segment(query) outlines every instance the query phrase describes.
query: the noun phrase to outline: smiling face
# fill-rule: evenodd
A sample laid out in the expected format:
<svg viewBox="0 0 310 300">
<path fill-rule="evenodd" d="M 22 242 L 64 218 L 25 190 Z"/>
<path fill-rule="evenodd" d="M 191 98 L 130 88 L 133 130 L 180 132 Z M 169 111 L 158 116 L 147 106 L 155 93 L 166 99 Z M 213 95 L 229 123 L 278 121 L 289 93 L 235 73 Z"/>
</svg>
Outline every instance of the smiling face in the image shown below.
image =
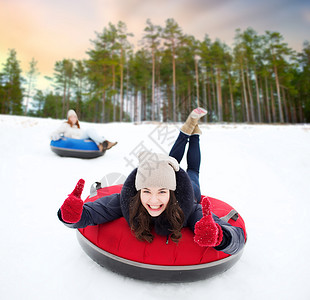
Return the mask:
<svg viewBox="0 0 310 300">
<path fill-rule="evenodd" d="M 74 125 L 76 124 L 78 119 L 75 115 L 71 115 L 69 118 L 70 122 Z"/>
<path fill-rule="evenodd" d="M 145 188 L 141 189 L 140 193 L 141 202 L 148 212 L 152 217 L 156 217 L 160 215 L 166 208 L 170 198 L 170 194 L 169 190 L 165 188 L 152 187 L 150 188 Z"/>
</svg>

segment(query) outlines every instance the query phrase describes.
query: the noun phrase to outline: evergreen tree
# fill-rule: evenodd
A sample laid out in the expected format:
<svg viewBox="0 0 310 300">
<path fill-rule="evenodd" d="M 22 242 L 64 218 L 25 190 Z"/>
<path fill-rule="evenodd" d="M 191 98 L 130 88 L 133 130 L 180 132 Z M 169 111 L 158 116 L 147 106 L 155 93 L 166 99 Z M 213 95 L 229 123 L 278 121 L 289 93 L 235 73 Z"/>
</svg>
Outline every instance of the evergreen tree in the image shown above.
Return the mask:
<svg viewBox="0 0 310 300">
<path fill-rule="evenodd" d="M 160 39 L 159 39 L 161 34 L 162 28 L 153 24 L 150 19 L 147 19 L 147 27 L 145 27 L 144 31 L 146 32 L 143 38 L 147 41 L 148 46 L 151 50 L 152 54 L 152 100 L 151 98 L 152 104 L 152 114 L 151 118 L 153 122 L 155 118 L 155 78 L 156 58 L 156 53 L 158 52 L 158 48 L 160 44 Z"/>
<path fill-rule="evenodd" d="M 44 98 L 44 103 L 42 115 L 45 117 L 50 117 L 54 118 L 59 119 L 59 118 L 64 119 L 63 112 L 63 95 L 62 95 L 58 93 L 49 92 Z M 39 95 L 38 95 L 39 97 L 41 96 Z"/>
<path fill-rule="evenodd" d="M 284 122 L 283 107 L 283 100 L 281 96 L 281 88 L 280 90 L 281 82 L 281 77 L 284 72 L 287 65 L 285 57 L 289 57 L 290 60 L 293 52 L 287 45 L 287 43 L 283 43 L 283 38 L 281 34 L 277 32 L 266 31 L 264 38 L 265 46 L 265 52 L 270 64 L 272 67 L 275 79 L 276 90 L 278 103 L 278 115 L 274 121 L 278 120 L 282 123 Z"/>
<path fill-rule="evenodd" d="M 96 39 L 92 41 L 92 48 L 87 52 L 88 58 L 84 61 L 64 59 L 55 63 L 53 82 L 55 92 L 46 94 L 39 90 L 33 97 L 37 61 L 33 59 L 30 64 L 30 69 L 27 73 L 24 113 L 40 116 L 50 116 L 63 119 L 68 108 L 74 108 L 83 120 L 95 122 L 123 121 L 129 119 L 125 112 L 129 113 L 134 121 L 142 120 L 179 121 L 184 120 L 189 111 L 198 105 L 207 107 L 209 114 L 201 121 L 264 122 L 280 122 L 286 123 L 309 122 L 310 118 L 310 44 L 306 41 L 302 52 L 298 54 L 298 60 L 295 52 L 284 42 L 281 33 L 266 31 L 264 35 L 259 35 L 251 28 L 236 31 L 233 50 L 219 40 L 211 41 L 207 34 L 201 42 L 193 36 L 183 34 L 182 30 L 174 19 L 167 19 L 164 29 L 147 19 L 142 41 L 144 46 L 135 52 L 129 42 L 131 34 L 127 32 L 126 24 L 120 21 L 115 25 L 111 23 L 100 33 L 96 33 Z M 15 50 L 10 50 L 8 59 L 0 73 L 0 113 L 21 114 L 23 110 L 22 102 L 23 96 L 21 71 Z M 34 110 L 29 111 L 29 102 L 32 97 Z"/>
<path fill-rule="evenodd" d="M 172 100 L 173 108 L 172 106 L 173 117 L 173 121 L 176 122 L 177 118 L 176 119 L 177 113 L 176 92 L 176 62 L 177 50 L 178 48 L 183 35 L 181 29 L 177 23 L 174 19 L 171 18 L 166 20 L 166 25 L 163 31 L 162 37 L 166 40 L 165 44 L 168 48 L 171 54 L 172 64 L 172 80 L 173 84 L 172 89 Z"/>
<path fill-rule="evenodd" d="M 76 62 L 75 60 L 74 75 L 74 84 L 76 100 L 75 105 L 73 105 L 78 115 L 82 117 L 83 115 L 83 111 L 82 113 L 81 108 L 83 100 L 83 96 L 87 94 L 88 83 L 87 82 L 87 72 L 85 64 L 85 62 L 81 60 L 77 60 Z"/>
<path fill-rule="evenodd" d="M 127 27 L 125 23 L 121 21 L 119 21 L 117 25 L 117 37 L 119 52 L 119 57 L 120 77 L 120 97 L 119 95 L 120 101 L 120 120 L 122 123 L 123 119 L 123 110 L 124 106 L 123 91 L 124 90 L 123 86 L 124 70 L 124 66 L 126 58 L 126 52 L 131 49 L 131 46 L 128 40 L 128 37 L 132 37 L 133 35 L 132 33 L 128 33 L 127 31 Z"/>
<path fill-rule="evenodd" d="M 54 72 L 56 91 L 57 91 L 61 92 L 62 96 L 62 105 L 61 118 L 65 118 L 66 114 L 69 109 L 70 98 L 71 94 L 71 90 L 73 86 L 73 78 L 74 74 L 73 69 L 74 69 L 73 60 L 68 59 L 64 59 L 61 61 L 57 61 L 54 68 L 55 74 Z"/>
<path fill-rule="evenodd" d="M 299 103 L 297 105 L 295 104 L 298 108 L 300 118 L 300 122 L 309 122 L 310 120 L 310 62 L 310 42 L 305 40 L 304 45 L 303 51 L 298 55 L 301 71 L 302 72 L 298 72 L 298 68 L 295 68 L 295 79 L 298 90 L 295 91 L 295 103 Z M 295 110 L 297 110 L 295 106 Z"/>
<path fill-rule="evenodd" d="M 33 95 L 33 90 L 35 87 L 36 76 L 39 75 L 37 67 L 37 63 L 38 63 L 33 57 L 31 61 L 29 64 L 29 70 L 27 73 L 26 81 L 27 83 L 27 92 L 25 96 L 26 96 L 26 102 L 24 111 L 24 115 L 26 115 L 28 111 L 28 108 L 29 102 Z"/>
<path fill-rule="evenodd" d="M 203 83 L 203 87 L 206 91 L 205 96 L 205 104 L 208 109 L 208 117 L 209 121 L 212 121 L 212 115 L 215 115 L 216 111 L 215 109 L 215 105 L 213 105 L 213 101 L 215 104 L 215 101 L 214 96 L 212 92 L 212 88 L 213 78 L 212 79 L 213 71 L 213 67 L 210 50 L 212 42 L 208 35 L 205 35 L 204 39 L 200 44 L 200 49 L 201 63 L 203 67 L 202 69 L 204 81 Z"/>
<path fill-rule="evenodd" d="M 17 59 L 17 54 L 15 49 L 9 49 L 9 56 L 5 64 L 4 63 L 4 68 L 2 76 L 2 83 L 3 87 L 2 92 L 2 99 L 0 105 L 1 105 L 0 110 L 2 114 L 12 114 L 21 115 L 23 111 L 22 103 L 23 97 L 22 81 L 20 63 Z"/>
<path fill-rule="evenodd" d="M 33 115 L 39 117 L 45 117 L 43 113 L 43 109 L 45 104 L 45 97 L 42 91 L 41 90 L 37 90 L 37 91 L 33 98 L 32 106 L 34 109 L 28 112 L 29 115 Z"/>
<path fill-rule="evenodd" d="M 212 62 L 215 70 L 216 76 L 216 86 L 218 117 L 218 121 L 222 122 L 223 120 L 223 109 L 222 88 L 222 79 L 223 75 L 222 72 L 225 66 L 225 49 L 226 45 L 222 44 L 219 40 L 216 40 L 211 46 L 210 50 Z"/>
</svg>

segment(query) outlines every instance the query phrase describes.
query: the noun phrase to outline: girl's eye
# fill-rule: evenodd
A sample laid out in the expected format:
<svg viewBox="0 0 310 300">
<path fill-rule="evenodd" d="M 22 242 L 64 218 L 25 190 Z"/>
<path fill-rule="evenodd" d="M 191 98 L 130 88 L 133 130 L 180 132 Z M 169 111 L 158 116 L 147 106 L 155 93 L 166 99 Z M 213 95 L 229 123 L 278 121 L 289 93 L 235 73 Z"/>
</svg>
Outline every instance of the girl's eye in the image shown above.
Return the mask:
<svg viewBox="0 0 310 300">
<path fill-rule="evenodd" d="M 160 191 L 161 194 L 166 194 L 168 192 L 164 191 Z"/>
<path fill-rule="evenodd" d="M 149 191 L 145 190 L 144 189 L 143 193 L 151 193 Z"/>
</svg>

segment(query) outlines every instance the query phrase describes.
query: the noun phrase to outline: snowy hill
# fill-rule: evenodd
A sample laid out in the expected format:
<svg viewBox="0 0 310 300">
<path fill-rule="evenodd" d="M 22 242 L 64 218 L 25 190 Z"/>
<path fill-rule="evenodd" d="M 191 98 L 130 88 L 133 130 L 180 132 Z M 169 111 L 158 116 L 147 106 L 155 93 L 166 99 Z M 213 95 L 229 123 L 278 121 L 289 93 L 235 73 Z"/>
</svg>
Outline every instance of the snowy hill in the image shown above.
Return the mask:
<svg viewBox="0 0 310 300">
<path fill-rule="evenodd" d="M 177 133 L 179 125 L 155 124 L 129 124 L 121 123 L 99 124 L 81 123 L 82 127 L 94 127 L 108 139 L 120 143 L 101 158 L 89 160 L 57 157 L 49 148 L 49 134 L 63 122 L 58 120 L 0 115 L 0 126 L 1 146 L 0 152 L 1 170 L 0 175 L 2 212 L 0 220 L 2 234 L 0 252 L 0 299 L 132 299 L 137 300 L 144 299 L 227 299 L 231 297 L 238 299 L 310 299 L 308 283 L 310 276 L 309 250 L 310 174 L 310 125 L 269 126 L 265 125 L 201 125 L 203 133 L 201 140 L 202 155 L 201 178 L 202 193 L 226 201 L 237 209 L 245 220 L 248 232 L 248 242 L 240 261 L 232 268 L 223 274 L 208 280 L 183 284 L 155 284 L 133 280 L 113 273 L 99 266 L 88 257 L 79 246 L 74 231 L 67 228 L 58 221 L 56 212 L 80 178 L 84 178 L 86 183 L 82 198 L 87 198 L 92 183 L 114 172 L 127 176 L 137 162 L 135 153 L 143 148 L 159 152 L 167 152 Z"/>
</svg>

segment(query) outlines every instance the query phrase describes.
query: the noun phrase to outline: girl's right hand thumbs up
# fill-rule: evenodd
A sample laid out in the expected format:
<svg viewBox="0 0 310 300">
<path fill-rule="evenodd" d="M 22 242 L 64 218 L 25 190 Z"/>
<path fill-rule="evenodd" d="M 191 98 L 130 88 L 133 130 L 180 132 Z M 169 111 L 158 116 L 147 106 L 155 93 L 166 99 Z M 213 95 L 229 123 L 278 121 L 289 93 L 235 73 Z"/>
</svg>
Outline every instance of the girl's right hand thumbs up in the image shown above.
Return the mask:
<svg viewBox="0 0 310 300">
<path fill-rule="evenodd" d="M 81 198 L 80 197 L 82 193 L 84 187 L 85 181 L 82 179 L 80 179 L 72 193 L 68 195 L 68 198 L 66 199 L 61 207 L 61 214 L 63 221 L 64 221 L 68 223 L 77 223 L 80 219 L 82 214 L 83 208 L 83 202 Z"/>
</svg>

